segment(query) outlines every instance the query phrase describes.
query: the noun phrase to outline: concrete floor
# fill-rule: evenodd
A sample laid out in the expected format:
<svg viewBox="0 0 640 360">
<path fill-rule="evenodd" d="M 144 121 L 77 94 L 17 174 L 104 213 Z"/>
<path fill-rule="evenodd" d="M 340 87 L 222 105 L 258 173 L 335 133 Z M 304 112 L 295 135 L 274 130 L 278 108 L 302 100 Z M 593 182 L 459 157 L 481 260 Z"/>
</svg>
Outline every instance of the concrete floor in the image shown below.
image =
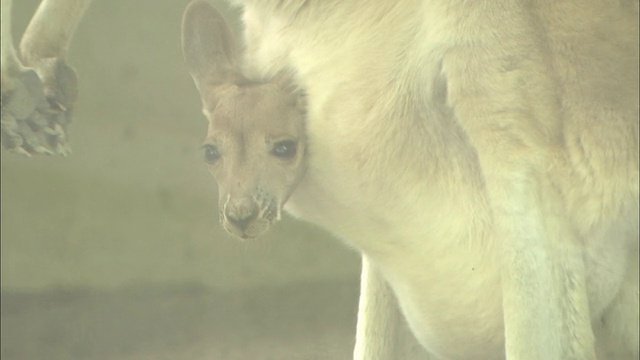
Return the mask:
<svg viewBox="0 0 640 360">
<path fill-rule="evenodd" d="M 270 287 L 231 292 L 218 292 L 195 285 L 165 286 L 138 286 L 118 291 L 102 292 L 76 290 L 33 293 L 2 292 L 1 359 L 6 360 L 93 360 L 144 360 L 179 359 L 183 360 L 216 359 L 234 360 L 255 359 L 349 359 L 352 353 L 357 307 L 357 283 L 318 282 L 281 288 Z"/>
</svg>

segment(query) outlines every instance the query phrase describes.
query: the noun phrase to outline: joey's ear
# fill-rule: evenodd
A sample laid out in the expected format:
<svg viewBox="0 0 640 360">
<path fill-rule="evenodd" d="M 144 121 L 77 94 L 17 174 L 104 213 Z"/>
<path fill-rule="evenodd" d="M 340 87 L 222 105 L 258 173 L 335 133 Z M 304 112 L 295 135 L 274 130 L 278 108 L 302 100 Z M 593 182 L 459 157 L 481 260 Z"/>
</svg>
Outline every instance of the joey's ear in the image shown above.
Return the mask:
<svg viewBox="0 0 640 360">
<path fill-rule="evenodd" d="M 238 74 L 238 55 L 230 28 L 220 13 L 211 5 L 204 1 L 196 0 L 189 3 L 183 15 L 182 26 L 182 51 L 190 73 L 200 91 L 203 83 L 220 84 L 233 81 L 234 77 Z"/>
</svg>

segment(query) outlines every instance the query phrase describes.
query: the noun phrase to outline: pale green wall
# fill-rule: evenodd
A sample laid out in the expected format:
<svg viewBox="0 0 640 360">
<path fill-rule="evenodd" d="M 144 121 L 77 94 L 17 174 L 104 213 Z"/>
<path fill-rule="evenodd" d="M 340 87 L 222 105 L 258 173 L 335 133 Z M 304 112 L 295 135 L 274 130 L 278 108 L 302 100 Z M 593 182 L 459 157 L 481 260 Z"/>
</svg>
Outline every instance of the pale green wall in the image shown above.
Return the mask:
<svg viewBox="0 0 640 360">
<path fill-rule="evenodd" d="M 199 97 L 183 63 L 180 47 L 180 19 L 187 1 L 166 0 L 122 1 L 94 0 L 72 43 L 69 61 L 79 74 L 80 93 L 70 134 L 74 154 L 68 158 L 44 158 L 28 159 L 2 152 L 2 288 L 37 290 L 58 286 L 85 286 L 103 289 L 146 283 L 194 282 L 221 288 L 237 288 L 323 279 L 357 279 L 359 258 L 338 241 L 298 221 L 286 219 L 261 240 L 242 243 L 226 235 L 218 224 L 215 187 L 204 166 L 198 148 L 205 134 L 206 123 L 199 111 Z M 14 4 L 16 34 L 21 32 L 37 1 L 16 0 Z"/>
</svg>

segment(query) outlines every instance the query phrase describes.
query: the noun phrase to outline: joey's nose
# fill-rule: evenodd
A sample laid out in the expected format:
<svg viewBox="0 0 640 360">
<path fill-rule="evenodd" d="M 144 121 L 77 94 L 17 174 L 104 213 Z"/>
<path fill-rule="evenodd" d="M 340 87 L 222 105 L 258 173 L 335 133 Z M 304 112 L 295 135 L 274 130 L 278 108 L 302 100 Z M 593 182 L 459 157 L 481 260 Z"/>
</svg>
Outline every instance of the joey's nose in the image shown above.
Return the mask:
<svg viewBox="0 0 640 360">
<path fill-rule="evenodd" d="M 257 216 L 258 212 L 256 208 L 230 208 L 225 209 L 225 216 L 228 222 L 235 227 L 241 230 L 245 230 L 248 226 Z"/>
</svg>

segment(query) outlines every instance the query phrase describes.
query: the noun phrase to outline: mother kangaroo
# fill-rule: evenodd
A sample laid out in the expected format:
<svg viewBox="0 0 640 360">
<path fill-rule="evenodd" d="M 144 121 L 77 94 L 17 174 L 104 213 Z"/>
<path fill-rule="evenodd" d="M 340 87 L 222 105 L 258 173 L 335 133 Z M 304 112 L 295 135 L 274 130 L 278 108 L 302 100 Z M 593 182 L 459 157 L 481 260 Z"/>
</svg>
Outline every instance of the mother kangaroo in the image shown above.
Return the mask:
<svg viewBox="0 0 640 360">
<path fill-rule="evenodd" d="M 638 217 L 639 213 L 638 120 L 638 6 L 635 0 L 491 0 L 235 0 L 242 7 L 244 26 L 244 74 L 257 81 L 267 81 L 286 68 L 307 92 L 308 171 L 285 207 L 294 215 L 324 227 L 362 253 L 364 264 L 354 359 L 399 359 L 406 337 L 398 336 L 396 301 L 414 336 L 428 353 L 430 359 L 503 359 L 514 360 L 553 359 L 638 359 Z M 207 3 L 193 2 L 194 11 L 210 11 Z"/>
</svg>

